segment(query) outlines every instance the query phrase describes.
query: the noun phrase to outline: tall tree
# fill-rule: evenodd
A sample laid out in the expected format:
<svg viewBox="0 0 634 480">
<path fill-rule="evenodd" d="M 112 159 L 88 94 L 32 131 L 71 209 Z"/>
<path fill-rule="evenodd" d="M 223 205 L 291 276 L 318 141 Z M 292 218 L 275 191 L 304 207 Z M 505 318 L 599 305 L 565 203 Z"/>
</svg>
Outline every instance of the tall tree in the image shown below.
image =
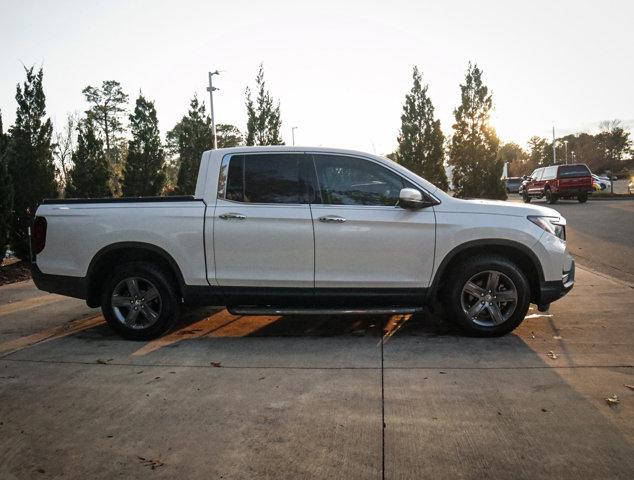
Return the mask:
<svg viewBox="0 0 634 480">
<path fill-rule="evenodd" d="M 449 162 L 453 167 L 453 180 L 456 196 L 461 197 L 468 197 L 502 199 L 506 199 L 506 189 L 501 179 L 503 168 L 503 164 L 498 152 L 500 142 L 494 129 L 490 124 L 490 113 L 493 107 L 492 95 L 482 81 L 482 71 L 477 66 L 469 63 L 464 85 L 460 84 L 461 92 L 461 105 L 454 110 L 455 122 L 453 126 L 454 131 L 451 141 L 449 152 Z"/>
<path fill-rule="evenodd" d="M 128 100 L 128 95 L 124 93 L 119 82 L 113 80 L 103 81 L 101 87 L 86 86 L 82 92 L 90 106 L 86 113 L 91 119 L 101 134 L 105 147 L 106 158 L 112 173 L 111 177 L 113 192 L 118 195 L 121 187 L 120 179 L 123 168 L 123 161 L 125 157 L 123 135 L 125 128 L 123 120 Z"/>
<path fill-rule="evenodd" d="M 243 136 L 239 129 L 235 126 L 230 124 L 216 124 L 217 143 L 219 148 L 228 148 L 238 146 L 243 143 Z"/>
<path fill-rule="evenodd" d="M 72 167 L 72 156 L 75 149 L 75 141 L 78 119 L 76 114 L 68 114 L 65 122 L 61 130 L 56 130 L 54 136 L 55 141 L 53 153 L 56 166 L 56 170 L 58 177 L 57 181 L 60 192 L 64 192 L 68 181 L 69 172 Z"/>
<path fill-rule="evenodd" d="M 148 100 L 141 93 L 136 101 L 134 113 L 129 116 L 130 125 L 133 139 L 128 142 L 128 151 L 124 169 L 123 192 L 124 196 L 158 196 L 161 192 L 166 181 L 165 154 L 161 142 L 156 110 L 153 102 Z"/>
<path fill-rule="evenodd" d="M 25 68 L 26 78 L 22 86 L 16 85 L 16 96 L 17 106 L 15 123 L 10 130 L 10 139 L 6 153 L 9 173 L 16 186 L 19 180 L 19 188 L 14 188 L 14 208 L 11 222 L 10 243 L 17 256 L 23 260 L 29 256 L 28 230 L 38 205 L 45 198 L 57 197 L 52 149 L 52 125 L 50 119 L 46 119 L 45 97 L 43 89 L 43 69 L 35 73 L 33 67 Z"/>
<path fill-rule="evenodd" d="M 4 133 L 1 111 L 0 112 L 0 264 L 5 256 L 9 233 L 10 222 L 13 205 L 13 187 L 11 179 L 8 172 L 7 157 L 6 153 L 9 140 L 9 136 Z"/>
<path fill-rule="evenodd" d="M 97 135 L 95 126 L 91 117 L 88 117 L 77 124 L 77 147 L 72 156 L 73 167 L 68 174 L 66 188 L 66 196 L 71 198 L 106 197 L 111 196 L 110 181 L 110 172 L 102 141 Z"/>
<path fill-rule="evenodd" d="M 201 158 L 203 152 L 211 149 L 213 145 L 212 138 L 211 120 L 206 113 L 204 104 L 199 102 L 198 97 L 194 96 L 190 103 L 190 108 L 188 112 L 175 126 L 172 130 L 167 133 L 167 140 L 170 153 L 176 157 L 175 161 L 178 166 L 178 172 L 176 186 L 173 193 L 182 194 L 193 194 L 195 189 L 196 181 Z"/>
<path fill-rule="evenodd" d="M 250 88 L 246 88 L 247 127 L 246 142 L 247 145 L 284 145 L 280 135 L 281 123 L 280 103 L 275 104 L 274 100 L 267 89 L 264 79 L 263 64 L 260 64 L 259 70 L 256 79 L 257 98 L 253 101 Z"/>
<path fill-rule="evenodd" d="M 413 85 L 410 91 L 406 96 L 401 119 L 402 124 L 398 138 L 398 146 L 395 156 L 397 162 L 431 182 L 441 189 L 446 190 L 448 186 L 444 165 L 444 136 L 441 129 L 439 120 L 434 119 L 434 107 L 427 93 L 429 85 L 422 85 L 422 76 L 417 67 L 413 68 Z"/>
<path fill-rule="evenodd" d="M 499 153 L 503 165 L 508 163 L 508 176 L 521 176 L 530 174 L 533 167 L 529 160 L 528 154 L 517 144 L 513 142 L 503 144 L 500 148 Z"/>
<path fill-rule="evenodd" d="M 629 136 L 629 132 L 622 127 L 620 120 L 613 120 L 601 122 L 600 127 L 601 131 L 597 136 L 599 147 L 602 152 L 606 167 L 610 170 L 612 175 L 616 173 L 621 166 L 620 163 L 624 156 L 629 150 L 632 144 Z M 613 182 L 611 182 L 611 191 L 613 194 Z"/>
</svg>

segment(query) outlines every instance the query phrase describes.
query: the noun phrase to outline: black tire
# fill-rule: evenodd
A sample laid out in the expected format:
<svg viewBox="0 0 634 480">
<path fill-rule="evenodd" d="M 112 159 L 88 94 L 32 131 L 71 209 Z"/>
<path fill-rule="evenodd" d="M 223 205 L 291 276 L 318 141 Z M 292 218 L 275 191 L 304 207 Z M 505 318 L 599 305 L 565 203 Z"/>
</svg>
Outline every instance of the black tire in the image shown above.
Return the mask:
<svg viewBox="0 0 634 480">
<path fill-rule="evenodd" d="M 170 275 L 151 263 L 143 262 L 131 262 L 117 267 L 107 280 L 102 295 L 101 306 L 104 317 L 111 328 L 126 339 L 135 340 L 147 340 L 159 337 L 168 331 L 177 322 L 180 311 L 179 301 L 176 292 L 176 287 Z M 128 286 L 137 283 L 136 296 Z M 144 294 L 152 295 L 152 300 L 145 301 Z M 118 301 L 113 297 L 119 297 L 121 305 L 113 305 Z M 133 315 L 135 319 L 129 320 Z M 118 292 L 115 296 L 115 288 Z M 124 294 L 120 293 L 123 288 Z"/>
<path fill-rule="evenodd" d="M 531 198 L 528 194 L 526 190 L 523 190 L 522 193 L 522 198 L 524 202 L 525 203 L 529 203 L 531 202 Z"/>
<path fill-rule="evenodd" d="M 579 203 L 583 203 L 587 202 L 588 198 L 588 197 L 587 193 L 582 193 L 577 196 L 577 199 Z"/>
<path fill-rule="evenodd" d="M 546 189 L 545 192 L 545 196 L 547 203 L 551 204 L 555 204 L 557 202 L 558 198 L 558 196 L 557 195 L 552 193 L 550 189 Z"/>
<path fill-rule="evenodd" d="M 479 255 L 456 266 L 449 274 L 445 283 L 443 299 L 443 305 L 449 319 L 455 323 L 462 331 L 471 336 L 492 337 L 504 335 L 515 329 L 523 320 L 528 310 L 530 302 L 530 288 L 527 278 L 517 265 L 504 257 L 496 255 Z M 474 308 L 478 302 L 483 306 L 486 302 L 480 302 L 475 295 L 463 291 L 469 281 L 481 275 L 491 274 L 488 272 L 497 272 L 501 280 L 498 286 L 490 296 L 495 298 L 500 293 L 512 292 L 512 288 L 507 287 L 514 287 L 516 295 L 515 303 L 511 302 L 499 304 L 494 300 L 504 320 L 496 324 L 488 307 L 481 307 L 481 312 L 476 317 L 482 314 L 482 318 L 471 318 L 467 313 L 464 299 L 471 299 Z"/>
</svg>

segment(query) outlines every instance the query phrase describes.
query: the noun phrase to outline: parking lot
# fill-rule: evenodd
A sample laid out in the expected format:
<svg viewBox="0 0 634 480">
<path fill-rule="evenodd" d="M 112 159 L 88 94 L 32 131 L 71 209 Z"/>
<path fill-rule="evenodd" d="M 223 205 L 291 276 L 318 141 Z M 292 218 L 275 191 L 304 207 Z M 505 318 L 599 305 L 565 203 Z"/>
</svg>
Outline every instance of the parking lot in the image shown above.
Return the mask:
<svg viewBox="0 0 634 480">
<path fill-rule="evenodd" d="M 580 265 L 574 290 L 544 314 L 532 307 L 524 323 L 513 334 L 497 339 L 466 338 L 432 316 L 326 317 L 240 317 L 212 308 L 187 311 L 177 329 L 166 337 L 150 342 L 132 342 L 119 339 L 105 325 L 99 311 L 87 308 L 83 302 L 37 291 L 29 280 L 0 288 L 0 478 L 202 478 L 207 479 L 294 478 L 516 478 L 632 478 L 634 467 L 634 248 L 634 201 L 592 201 L 584 205 L 566 201 L 554 206 L 568 218 L 570 247 Z"/>
</svg>

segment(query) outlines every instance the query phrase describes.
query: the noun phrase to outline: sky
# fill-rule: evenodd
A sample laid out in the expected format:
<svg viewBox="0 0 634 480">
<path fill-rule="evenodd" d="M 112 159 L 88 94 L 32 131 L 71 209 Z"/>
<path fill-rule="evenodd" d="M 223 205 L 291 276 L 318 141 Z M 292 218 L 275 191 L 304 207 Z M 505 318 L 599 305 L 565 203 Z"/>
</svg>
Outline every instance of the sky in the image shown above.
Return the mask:
<svg viewBox="0 0 634 480">
<path fill-rule="evenodd" d="M 156 103 L 160 128 L 164 134 L 185 114 L 194 92 L 208 104 L 207 71 L 219 69 L 214 100 L 217 123 L 231 123 L 245 131 L 244 87 L 253 84 L 260 63 L 264 63 L 265 79 L 273 96 L 281 102 L 283 139 L 291 144 L 291 127 L 296 127 L 296 144 L 349 148 L 384 154 L 395 150 L 404 96 L 410 90 L 412 66 L 419 65 L 445 134 L 449 134 L 469 60 L 478 64 L 484 72 L 484 80 L 492 92 L 495 109 L 491 120 L 501 139 L 525 144 L 531 135 L 551 136 L 553 124 L 558 135 L 595 130 L 601 120 L 620 119 L 634 128 L 634 69 L 632 25 L 634 1 L 471 1 L 467 0 L 317 1 L 193 1 L 0 0 L 0 107 L 6 129 L 15 119 L 15 84 L 24 80 L 23 65 L 43 66 L 47 110 L 57 128 L 62 126 L 67 113 L 86 110 L 82 89 L 112 79 L 119 81 L 133 102 L 139 92 Z"/>
</svg>

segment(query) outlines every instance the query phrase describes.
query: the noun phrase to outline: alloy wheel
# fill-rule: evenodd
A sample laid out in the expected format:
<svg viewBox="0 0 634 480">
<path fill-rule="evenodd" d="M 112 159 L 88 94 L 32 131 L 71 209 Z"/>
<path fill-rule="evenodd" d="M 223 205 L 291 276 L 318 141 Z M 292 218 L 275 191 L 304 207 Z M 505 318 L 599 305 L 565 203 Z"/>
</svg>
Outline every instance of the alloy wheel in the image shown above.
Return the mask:
<svg viewBox="0 0 634 480">
<path fill-rule="evenodd" d="M 461 294 L 461 305 L 464 312 L 470 320 L 481 326 L 489 327 L 499 325 L 507 321 L 513 314 L 517 305 L 518 294 L 516 286 L 508 276 L 496 270 L 487 270 L 472 276 L 463 286 Z"/>
<path fill-rule="evenodd" d="M 156 323 L 160 316 L 162 308 L 162 300 L 159 291 L 153 283 L 140 277 L 129 277 L 119 282 L 114 289 L 111 298 L 111 305 L 114 315 L 120 323 L 129 328 L 136 329 L 144 329 L 150 327 Z"/>
</svg>

